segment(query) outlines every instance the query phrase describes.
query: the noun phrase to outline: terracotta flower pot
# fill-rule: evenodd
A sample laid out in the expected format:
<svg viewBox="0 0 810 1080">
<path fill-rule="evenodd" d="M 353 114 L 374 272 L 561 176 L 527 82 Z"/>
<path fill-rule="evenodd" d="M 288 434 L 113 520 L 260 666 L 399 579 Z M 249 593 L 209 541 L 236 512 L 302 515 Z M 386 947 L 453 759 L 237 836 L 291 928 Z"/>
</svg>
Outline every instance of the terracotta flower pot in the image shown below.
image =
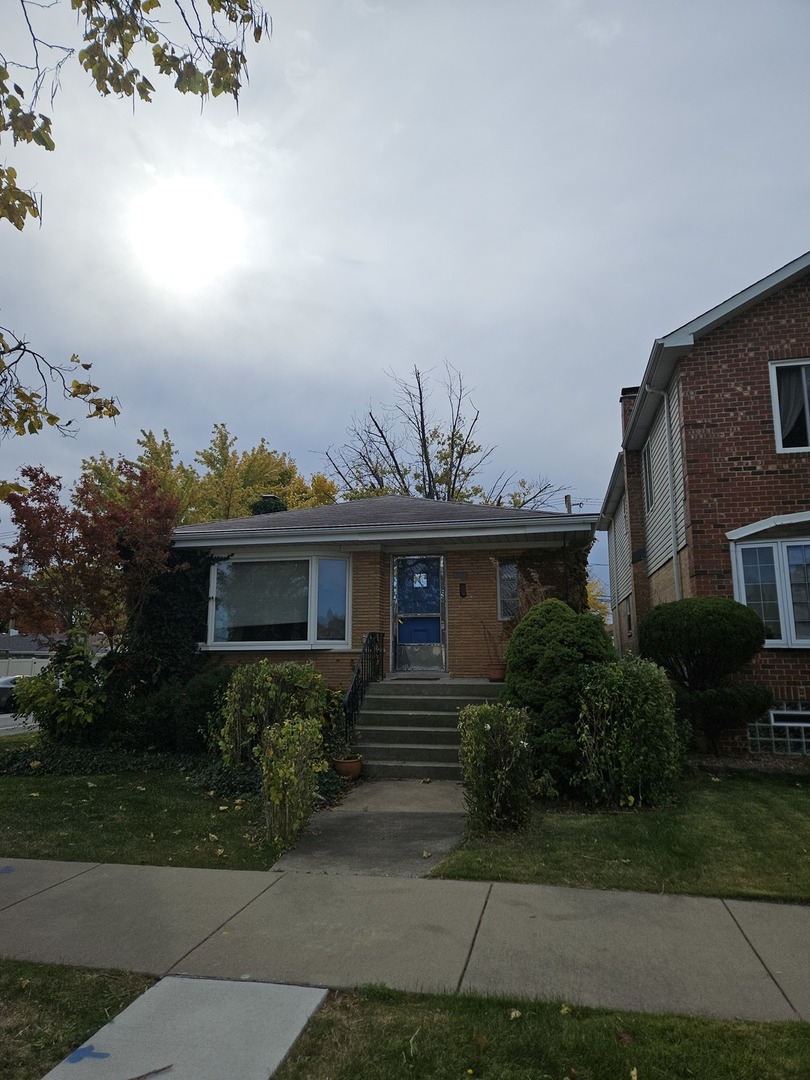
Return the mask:
<svg viewBox="0 0 810 1080">
<path fill-rule="evenodd" d="M 505 681 L 506 667 L 506 661 L 494 661 L 490 663 L 488 673 L 488 680 L 491 682 L 501 682 Z"/>
<path fill-rule="evenodd" d="M 332 764 L 333 768 L 338 775 L 342 777 L 353 781 L 359 778 L 362 768 L 362 758 L 351 758 L 349 759 L 333 759 Z"/>
</svg>

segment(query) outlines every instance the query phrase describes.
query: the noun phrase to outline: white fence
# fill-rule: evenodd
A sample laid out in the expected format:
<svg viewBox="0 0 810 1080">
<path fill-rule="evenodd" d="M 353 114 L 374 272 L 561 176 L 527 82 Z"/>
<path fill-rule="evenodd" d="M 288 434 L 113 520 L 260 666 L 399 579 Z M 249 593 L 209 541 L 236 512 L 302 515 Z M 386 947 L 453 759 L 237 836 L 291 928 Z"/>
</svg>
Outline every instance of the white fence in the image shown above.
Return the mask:
<svg viewBox="0 0 810 1080">
<path fill-rule="evenodd" d="M 49 659 L 41 658 L 20 658 L 16 659 L 0 659 L 0 677 L 15 675 L 20 675 L 29 676 L 39 673 L 47 664 Z"/>
</svg>

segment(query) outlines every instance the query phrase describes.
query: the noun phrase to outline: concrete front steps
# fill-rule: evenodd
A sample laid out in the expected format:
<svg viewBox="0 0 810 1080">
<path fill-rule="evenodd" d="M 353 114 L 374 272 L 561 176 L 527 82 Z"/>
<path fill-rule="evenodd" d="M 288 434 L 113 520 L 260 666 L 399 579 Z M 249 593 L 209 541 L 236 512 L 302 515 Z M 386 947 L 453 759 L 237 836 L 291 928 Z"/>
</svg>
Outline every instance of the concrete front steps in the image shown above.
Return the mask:
<svg viewBox="0 0 810 1080">
<path fill-rule="evenodd" d="M 398 677 L 371 684 L 367 689 L 355 732 L 355 742 L 364 759 L 364 775 L 373 778 L 428 779 L 462 780 L 459 756 L 458 710 L 466 705 L 496 701 L 504 685 L 476 679 L 409 679 Z"/>
</svg>

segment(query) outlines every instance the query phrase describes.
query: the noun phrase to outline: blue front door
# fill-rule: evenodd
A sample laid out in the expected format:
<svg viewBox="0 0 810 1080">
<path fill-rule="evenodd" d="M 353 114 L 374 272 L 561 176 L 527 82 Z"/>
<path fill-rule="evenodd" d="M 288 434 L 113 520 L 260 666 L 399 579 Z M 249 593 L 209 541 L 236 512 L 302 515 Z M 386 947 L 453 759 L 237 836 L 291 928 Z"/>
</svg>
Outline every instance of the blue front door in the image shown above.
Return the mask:
<svg viewBox="0 0 810 1080">
<path fill-rule="evenodd" d="M 444 611 L 445 599 L 444 574 L 444 561 L 441 556 L 409 557 L 395 558 L 393 575 L 395 668 L 399 671 L 445 671 Z"/>
</svg>

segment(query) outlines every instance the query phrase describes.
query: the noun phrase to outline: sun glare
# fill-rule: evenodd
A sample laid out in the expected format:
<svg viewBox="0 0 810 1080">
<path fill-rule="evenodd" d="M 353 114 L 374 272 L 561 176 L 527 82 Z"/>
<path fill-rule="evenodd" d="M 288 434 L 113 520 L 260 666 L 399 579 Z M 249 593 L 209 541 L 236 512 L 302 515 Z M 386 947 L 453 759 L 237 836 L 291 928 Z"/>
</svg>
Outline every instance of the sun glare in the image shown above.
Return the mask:
<svg viewBox="0 0 810 1080">
<path fill-rule="evenodd" d="M 243 214 L 214 183 L 201 179 L 177 177 L 155 183 L 132 203 L 129 216 L 129 238 L 138 260 L 153 283 L 177 293 L 192 293 L 224 276 L 243 259 L 246 229 Z"/>
</svg>

